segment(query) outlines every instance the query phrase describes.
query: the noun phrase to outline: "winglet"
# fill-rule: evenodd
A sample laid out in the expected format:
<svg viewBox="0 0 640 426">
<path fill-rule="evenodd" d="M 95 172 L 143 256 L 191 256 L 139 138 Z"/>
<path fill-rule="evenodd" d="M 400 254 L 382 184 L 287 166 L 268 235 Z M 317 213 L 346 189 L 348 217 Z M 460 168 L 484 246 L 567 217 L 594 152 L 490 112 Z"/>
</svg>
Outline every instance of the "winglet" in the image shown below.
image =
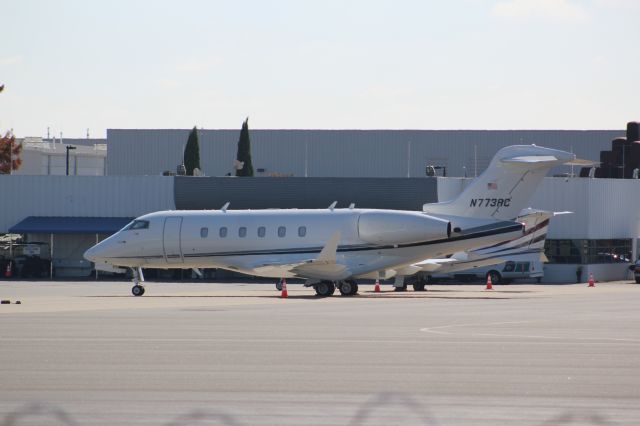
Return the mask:
<svg viewBox="0 0 640 426">
<path fill-rule="evenodd" d="M 337 201 L 335 201 L 327 208 L 332 211 L 333 211 L 337 204 Z"/>
<path fill-rule="evenodd" d="M 221 211 L 226 213 L 228 206 L 229 208 L 230 202 L 226 202 L 221 209 Z"/>
<path fill-rule="evenodd" d="M 338 230 L 329 240 L 323 248 L 315 261 L 318 262 L 332 263 L 336 263 L 336 254 L 338 245 L 341 237 L 341 234 Z"/>
</svg>

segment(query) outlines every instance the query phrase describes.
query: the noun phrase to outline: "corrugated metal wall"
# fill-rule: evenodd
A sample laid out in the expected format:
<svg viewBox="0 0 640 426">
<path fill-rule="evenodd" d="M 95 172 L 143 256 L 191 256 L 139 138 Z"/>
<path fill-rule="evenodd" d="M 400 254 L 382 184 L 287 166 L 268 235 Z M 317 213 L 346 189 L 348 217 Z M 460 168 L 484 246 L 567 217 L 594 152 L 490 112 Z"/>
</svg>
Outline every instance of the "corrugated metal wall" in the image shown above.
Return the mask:
<svg viewBox="0 0 640 426">
<path fill-rule="evenodd" d="M 549 228 L 555 238 L 586 238 L 591 239 L 634 238 L 640 236 L 640 196 L 640 180 L 599 179 L 546 179 L 544 184 L 537 192 L 533 202 L 540 205 L 556 206 L 553 208 L 571 210 L 575 214 L 560 218 Z"/>
<path fill-rule="evenodd" d="M 305 166 L 309 177 L 406 177 L 408 172 L 411 177 L 424 176 L 426 164 L 445 165 L 449 176 L 472 176 L 483 171 L 495 153 L 502 147 L 515 144 L 535 144 L 575 152 L 579 157 L 598 160 L 600 150 L 610 149 L 612 138 L 625 134 L 623 129 L 591 131 L 528 130 L 487 131 L 475 130 L 251 130 L 253 169 L 263 168 L 266 175 L 273 173 L 291 174 L 298 177 L 305 177 Z M 181 161 L 189 130 L 143 130 L 107 129 L 108 146 L 107 171 L 109 175 L 157 175 L 166 170 L 174 171 Z M 229 172 L 233 173 L 233 162 L 236 155 L 239 130 L 199 130 L 199 135 L 202 170 L 209 176 L 222 176 Z"/>
<path fill-rule="evenodd" d="M 0 233 L 6 233 L 9 228 L 28 216 L 92 216 L 115 217 L 134 217 L 153 211 L 174 208 L 173 195 L 173 178 L 158 176 L 135 177 L 127 176 L 36 176 L 0 175 Z"/>
<path fill-rule="evenodd" d="M 572 211 L 572 214 L 557 216 L 550 221 L 549 238 L 558 239 L 595 239 L 636 238 L 640 237 L 640 196 L 640 180 L 604 179 L 574 178 L 573 179 L 546 177 L 528 204 L 533 208 L 552 211 Z M 441 202 L 456 197 L 473 179 L 446 179 L 438 178 L 438 192 Z"/>
<path fill-rule="evenodd" d="M 338 201 L 338 208 L 346 208 L 352 203 L 361 208 L 373 208 L 415 210 L 421 210 L 424 203 L 437 201 L 437 178 L 269 178 L 264 179 L 212 177 L 175 177 L 175 203 L 177 209 L 219 209 L 225 202 L 231 202 L 230 209 L 299 208 L 326 208 L 334 201 Z"/>
</svg>

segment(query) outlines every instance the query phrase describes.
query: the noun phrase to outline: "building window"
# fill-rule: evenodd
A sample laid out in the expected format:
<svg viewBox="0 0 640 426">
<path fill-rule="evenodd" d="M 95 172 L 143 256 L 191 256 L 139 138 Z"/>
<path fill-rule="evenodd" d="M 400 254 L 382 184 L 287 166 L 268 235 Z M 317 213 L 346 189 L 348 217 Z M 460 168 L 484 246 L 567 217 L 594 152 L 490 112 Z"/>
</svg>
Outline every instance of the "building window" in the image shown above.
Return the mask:
<svg viewBox="0 0 640 426">
<path fill-rule="evenodd" d="M 208 234 L 208 229 L 207 227 L 203 227 L 202 229 L 201 227 L 200 234 L 201 238 L 207 238 Z"/>
<path fill-rule="evenodd" d="M 264 238 L 266 234 L 266 228 L 264 226 L 260 226 L 257 231 L 257 234 L 259 238 Z"/>
<path fill-rule="evenodd" d="M 240 238 L 242 238 L 246 237 L 247 232 L 247 228 L 245 227 L 240 227 L 238 230 L 238 234 Z"/>
<path fill-rule="evenodd" d="M 558 264 L 595 264 L 618 263 L 627 263 L 631 262 L 632 244 L 632 239 L 609 239 L 589 240 L 585 239 L 567 240 L 557 240 L 547 239 L 545 245 L 545 253 L 549 260 L 549 263 Z"/>
<path fill-rule="evenodd" d="M 286 227 L 282 226 L 281 225 L 278 229 L 277 234 L 278 232 L 278 237 L 282 238 L 286 236 Z"/>
<path fill-rule="evenodd" d="M 226 238 L 227 234 L 227 227 L 221 227 L 219 230 L 219 234 L 220 238 Z"/>
<path fill-rule="evenodd" d="M 305 237 L 307 231 L 306 226 L 300 226 L 298 229 L 298 236 L 301 237 Z"/>
</svg>

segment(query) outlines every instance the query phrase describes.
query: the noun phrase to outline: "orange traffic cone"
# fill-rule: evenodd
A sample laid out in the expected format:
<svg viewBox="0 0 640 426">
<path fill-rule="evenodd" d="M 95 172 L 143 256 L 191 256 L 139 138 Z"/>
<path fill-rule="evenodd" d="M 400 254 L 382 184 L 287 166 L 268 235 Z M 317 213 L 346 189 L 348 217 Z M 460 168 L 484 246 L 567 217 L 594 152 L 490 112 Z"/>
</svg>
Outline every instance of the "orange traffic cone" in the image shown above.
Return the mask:
<svg viewBox="0 0 640 426">
<path fill-rule="evenodd" d="M 381 291 L 380 286 L 378 278 L 375 283 L 374 291 L 377 293 L 380 293 Z"/>
<path fill-rule="evenodd" d="M 595 287 L 595 281 L 593 277 L 593 273 L 591 273 L 589 274 L 588 287 Z"/>
<path fill-rule="evenodd" d="M 489 275 L 487 275 L 486 287 L 485 290 L 493 290 L 491 276 Z"/>
<path fill-rule="evenodd" d="M 283 278 L 282 283 L 281 299 L 282 298 L 287 298 L 288 296 L 287 286 L 286 283 L 286 279 Z"/>
<path fill-rule="evenodd" d="M 12 263 L 10 260 L 6 267 L 5 276 L 6 278 L 10 278 L 12 275 Z"/>
</svg>

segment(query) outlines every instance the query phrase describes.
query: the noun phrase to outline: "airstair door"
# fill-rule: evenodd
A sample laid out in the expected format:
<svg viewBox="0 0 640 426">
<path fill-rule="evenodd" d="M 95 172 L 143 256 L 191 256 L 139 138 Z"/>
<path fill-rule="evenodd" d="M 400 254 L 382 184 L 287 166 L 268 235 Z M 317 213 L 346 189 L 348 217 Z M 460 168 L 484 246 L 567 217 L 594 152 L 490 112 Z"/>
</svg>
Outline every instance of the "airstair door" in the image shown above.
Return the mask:
<svg viewBox="0 0 640 426">
<path fill-rule="evenodd" d="M 169 217 L 165 219 L 163 234 L 163 243 L 165 259 L 167 263 L 174 264 L 183 263 L 183 259 L 181 247 L 181 241 L 180 237 L 183 218 L 181 217 Z"/>
</svg>

